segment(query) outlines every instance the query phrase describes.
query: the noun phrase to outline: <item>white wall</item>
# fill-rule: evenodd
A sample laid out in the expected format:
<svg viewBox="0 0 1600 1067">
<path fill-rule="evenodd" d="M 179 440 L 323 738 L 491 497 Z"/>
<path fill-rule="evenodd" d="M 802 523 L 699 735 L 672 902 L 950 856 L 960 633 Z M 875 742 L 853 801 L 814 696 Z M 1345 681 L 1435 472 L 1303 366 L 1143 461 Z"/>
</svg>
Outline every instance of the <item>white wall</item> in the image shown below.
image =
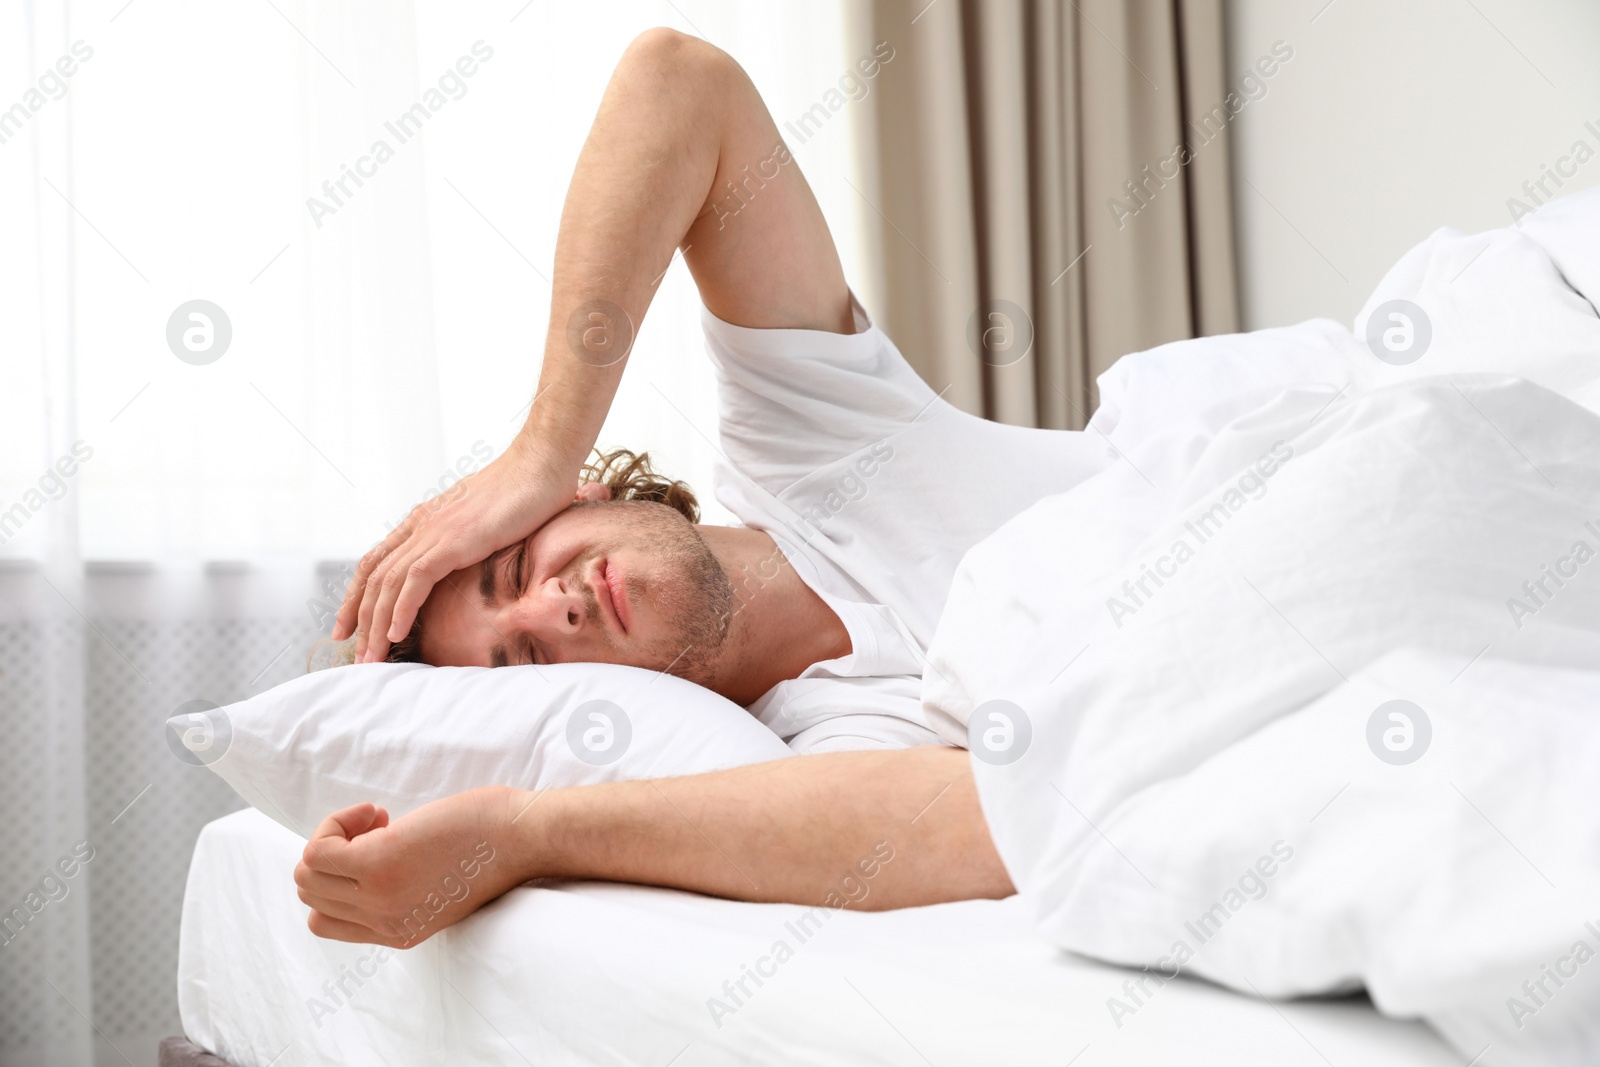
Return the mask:
<svg viewBox="0 0 1600 1067">
<path fill-rule="evenodd" d="M 1600 5 L 1590 0 L 1280 0 L 1227 0 L 1231 85 L 1280 38 L 1295 51 L 1235 120 L 1234 181 L 1244 329 L 1283 325 L 1322 315 L 1349 324 L 1385 271 L 1405 250 L 1442 225 L 1472 232 L 1510 225 L 1509 197 L 1532 204 L 1522 187 L 1560 166 L 1577 175 L 1563 179 L 1563 193 L 1600 184 Z M 1580 140 L 1594 156 L 1580 165 L 1570 156 Z"/>
</svg>

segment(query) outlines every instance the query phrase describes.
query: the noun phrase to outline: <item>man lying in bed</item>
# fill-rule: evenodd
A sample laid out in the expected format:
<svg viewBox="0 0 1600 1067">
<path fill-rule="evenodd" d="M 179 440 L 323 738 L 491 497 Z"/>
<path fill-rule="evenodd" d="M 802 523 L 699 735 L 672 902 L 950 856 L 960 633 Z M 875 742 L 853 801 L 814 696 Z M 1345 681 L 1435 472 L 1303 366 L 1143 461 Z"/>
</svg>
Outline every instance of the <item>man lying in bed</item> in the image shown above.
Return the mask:
<svg viewBox="0 0 1600 1067">
<path fill-rule="evenodd" d="M 920 712 L 920 672 L 957 565 L 966 550 L 1040 497 L 1068 489 L 1112 461 L 1082 434 L 1007 427 L 960 413 L 921 380 L 853 299 L 822 213 L 751 82 L 731 58 L 701 41 L 659 29 L 633 43 L 613 76 L 569 187 L 556 252 L 552 310 L 538 392 L 520 437 L 446 504 L 418 513 L 363 560 L 336 622 L 335 638 L 355 637 L 357 660 L 488 666 L 571 661 L 620 662 L 680 674 L 745 705 L 807 757 L 699 776 L 554 790 L 480 789 L 430 804 L 394 822 L 369 804 L 337 812 L 321 824 L 295 873 L 316 934 L 397 945 L 396 923 L 457 859 L 460 840 L 486 840 L 512 861 L 484 871 L 497 883 L 445 911 L 444 926 L 529 878 L 564 877 L 641 882 L 748 900 L 812 903 L 892 829 L 898 860 L 877 876 L 870 906 L 887 908 L 1013 893 L 981 814 L 966 751 L 940 745 Z M 626 348 L 674 251 L 681 249 L 699 288 L 721 405 L 717 496 L 744 526 L 697 525 L 692 495 L 616 453 L 591 466 L 574 503 L 574 490 L 626 365 Z"/>
</svg>

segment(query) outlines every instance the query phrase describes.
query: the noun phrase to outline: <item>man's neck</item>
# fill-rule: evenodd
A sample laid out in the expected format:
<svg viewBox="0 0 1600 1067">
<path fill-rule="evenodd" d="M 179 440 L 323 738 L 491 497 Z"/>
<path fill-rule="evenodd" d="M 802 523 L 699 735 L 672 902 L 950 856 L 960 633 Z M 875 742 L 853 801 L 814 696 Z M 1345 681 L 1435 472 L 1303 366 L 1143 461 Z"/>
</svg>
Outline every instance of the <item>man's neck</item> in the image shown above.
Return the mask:
<svg viewBox="0 0 1600 1067">
<path fill-rule="evenodd" d="M 852 648 L 848 631 L 836 613 L 799 577 L 768 534 L 748 528 L 701 525 L 698 530 L 727 575 L 734 591 L 732 615 L 723 651 L 713 665 L 709 687 L 741 705 L 749 705 L 780 681 L 795 678 L 812 664 L 850 654 Z"/>
</svg>

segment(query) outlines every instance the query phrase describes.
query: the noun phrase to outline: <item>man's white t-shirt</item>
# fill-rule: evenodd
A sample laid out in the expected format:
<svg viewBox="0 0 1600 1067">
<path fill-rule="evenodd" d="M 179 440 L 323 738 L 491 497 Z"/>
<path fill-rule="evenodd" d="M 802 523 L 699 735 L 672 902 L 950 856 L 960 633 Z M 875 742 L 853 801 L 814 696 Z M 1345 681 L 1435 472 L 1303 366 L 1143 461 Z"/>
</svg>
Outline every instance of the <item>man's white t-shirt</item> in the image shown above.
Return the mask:
<svg viewBox="0 0 1600 1067">
<path fill-rule="evenodd" d="M 798 751 L 899 747 L 939 742 L 922 713 L 920 692 L 927 651 L 965 551 L 1042 497 L 1071 489 L 1112 462 L 1106 445 L 1079 432 L 1032 429 L 983 420 L 955 408 L 919 377 L 888 338 L 853 300 L 856 334 L 796 329 L 753 329 L 732 325 L 704 310 L 704 332 L 718 378 L 721 453 L 714 470 L 714 496 L 746 526 L 768 532 L 795 571 L 839 616 L 851 637 L 852 653 L 812 665 L 797 678 L 778 683 L 748 709 Z M 742 590 L 736 578 L 736 592 L 745 602 L 759 595 L 759 581 Z"/>
</svg>

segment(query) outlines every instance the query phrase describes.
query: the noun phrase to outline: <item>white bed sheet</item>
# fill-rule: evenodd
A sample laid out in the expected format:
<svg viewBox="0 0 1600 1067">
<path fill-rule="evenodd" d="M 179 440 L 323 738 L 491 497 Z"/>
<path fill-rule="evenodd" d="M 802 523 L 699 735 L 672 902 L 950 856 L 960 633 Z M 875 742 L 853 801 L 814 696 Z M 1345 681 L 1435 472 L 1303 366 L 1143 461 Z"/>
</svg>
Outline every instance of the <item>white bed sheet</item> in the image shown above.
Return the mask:
<svg viewBox="0 0 1600 1067">
<path fill-rule="evenodd" d="M 977 901 L 884 913 L 829 912 L 803 943 L 792 929 L 808 908 L 727 902 L 677 892 L 604 884 L 517 889 L 465 922 L 404 953 L 319 940 L 310 934 L 290 875 L 303 841 L 252 808 L 206 826 L 195 848 L 183 910 L 178 986 L 183 1025 L 190 1039 L 242 1067 L 338 1064 L 636 1064 L 679 1067 L 751 1063 L 925 1065 L 1071 1063 L 1084 1067 L 1148 1064 L 1405 1067 L 1459 1067 L 1459 1060 L 1422 1024 L 1387 1019 L 1360 1001 L 1266 1003 L 1187 978 L 1170 982 L 1133 1001 L 1123 984 L 1139 975 L 1060 952 L 1034 934 L 1019 901 Z M 781 940 L 794 952 L 760 965 L 769 975 L 736 1005 L 725 992 Z M 707 1002 L 715 996 L 735 1010 L 716 1021 Z M 1134 1011 L 1114 1021 L 1108 1002 L 1115 996 Z"/>
</svg>

